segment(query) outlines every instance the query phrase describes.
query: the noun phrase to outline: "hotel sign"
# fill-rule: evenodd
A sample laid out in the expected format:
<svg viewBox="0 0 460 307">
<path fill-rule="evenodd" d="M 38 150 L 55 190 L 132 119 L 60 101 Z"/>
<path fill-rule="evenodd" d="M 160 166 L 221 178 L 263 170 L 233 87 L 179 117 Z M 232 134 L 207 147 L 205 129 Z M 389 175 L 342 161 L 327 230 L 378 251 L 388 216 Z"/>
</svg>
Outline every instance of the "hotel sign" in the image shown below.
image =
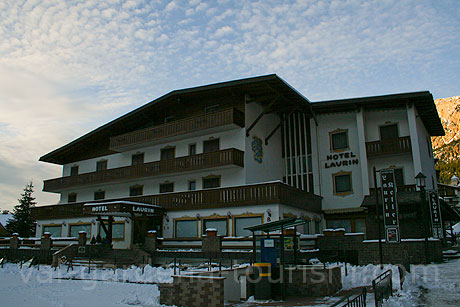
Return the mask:
<svg viewBox="0 0 460 307">
<path fill-rule="evenodd" d="M 103 203 L 88 203 L 83 206 L 83 213 L 91 215 L 116 216 L 130 216 L 135 215 L 137 216 L 142 215 L 146 216 L 159 215 L 163 214 L 164 209 L 159 206 L 148 204 L 138 203 L 126 201 L 116 201 L 110 202 Z"/>
<path fill-rule="evenodd" d="M 443 231 L 441 215 L 441 211 L 440 209 L 438 193 L 435 191 L 430 191 L 428 192 L 429 200 L 431 219 L 431 221 L 433 237 L 440 239 L 444 238 L 443 237 Z"/>
<path fill-rule="evenodd" d="M 359 161 L 355 154 L 352 152 L 344 152 L 342 153 L 330 154 L 326 156 L 326 161 L 324 165 L 325 168 L 341 167 L 346 166 L 358 165 Z"/>
<path fill-rule="evenodd" d="M 399 221 L 398 212 L 398 207 L 396 195 L 396 189 L 395 178 L 393 169 L 386 169 L 380 171 L 381 179 L 381 190 L 383 206 L 383 212 L 385 233 L 386 243 L 400 243 L 401 238 L 400 237 Z"/>
</svg>

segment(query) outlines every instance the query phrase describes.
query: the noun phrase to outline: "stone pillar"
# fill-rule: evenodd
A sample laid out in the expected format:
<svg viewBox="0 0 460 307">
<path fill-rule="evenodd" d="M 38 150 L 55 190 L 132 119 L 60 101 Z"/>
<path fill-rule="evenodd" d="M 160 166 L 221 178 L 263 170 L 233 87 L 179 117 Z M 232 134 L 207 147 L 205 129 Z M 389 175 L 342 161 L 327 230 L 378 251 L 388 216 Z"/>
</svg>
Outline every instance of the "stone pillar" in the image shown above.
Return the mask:
<svg viewBox="0 0 460 307">
<path fill-rule="evenodd" d="M 85 231 L 81 231 L 79 232 L 78 245 L 81 246 L 86 246 L 87 240 L 87 233 Z"/>
<path fill-rule="evenodd" d="M 13 233 L 11 238 L 10 239 L 10 249 L 18 249 L 20 244 L 19 238 L 19 234 L 17 233 Z"/>
<path fill-rule="evenodd" d="M 45 232 L 42 238 L 41 239 L 40 249 L 43 250 L 50 250 L 52 246 L 51 232 Z"/>
<path fill-rule="evenodd" d="M 210 228 L 212 229 L 206 229 L 206 236 L 203 236 L 202 241 L 202 251 L 205 253 L 217 253 L 221 252 L 221 237 L 217 236 L 217 231 L 218 230 Z"/>
<path fill-rule="evenodd" d="M 157 232 L 154 230 L 149 230 L 147 233 L 144 244 L 144 250 L 150 253 L 152 253 L 156 251 L 157 247 Z"/>
</svg>

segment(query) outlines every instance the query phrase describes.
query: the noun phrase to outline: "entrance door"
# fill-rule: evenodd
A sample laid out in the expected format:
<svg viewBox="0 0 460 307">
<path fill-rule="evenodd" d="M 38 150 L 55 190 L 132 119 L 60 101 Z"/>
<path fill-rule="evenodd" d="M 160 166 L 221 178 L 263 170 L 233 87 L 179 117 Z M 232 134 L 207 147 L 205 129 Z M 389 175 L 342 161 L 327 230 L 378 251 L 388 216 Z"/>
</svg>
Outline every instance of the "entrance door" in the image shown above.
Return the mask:
<svg viewBox="0 0 460 307">
<path fill-rule="evenodd" d="M 162 236 L 162 216 L 154 216 L 152 217 L 137 217 L 133 219 L 133 228 L 134 226 L 133 233 L 133 244 L 143 244 L 148 231 L 151 230 L 156 230 L 158 236 Z"/>
</svg>

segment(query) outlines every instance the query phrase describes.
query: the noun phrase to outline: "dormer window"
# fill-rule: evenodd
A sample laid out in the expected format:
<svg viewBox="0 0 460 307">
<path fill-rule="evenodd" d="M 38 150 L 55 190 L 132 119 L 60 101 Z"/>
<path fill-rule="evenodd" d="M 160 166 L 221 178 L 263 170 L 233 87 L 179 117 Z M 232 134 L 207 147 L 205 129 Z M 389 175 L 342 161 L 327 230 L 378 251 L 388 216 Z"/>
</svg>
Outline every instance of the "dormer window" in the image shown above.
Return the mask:
<svg viewBox="0 0 460 307">
<path fill-rule="evenodd" d="M 349 149 L 348 132 L 348 130 L 340 129 L 335 130 L 329 133 L 330 141 L 330 145 L 331 151 L 343 151 Z"/>
</svg>

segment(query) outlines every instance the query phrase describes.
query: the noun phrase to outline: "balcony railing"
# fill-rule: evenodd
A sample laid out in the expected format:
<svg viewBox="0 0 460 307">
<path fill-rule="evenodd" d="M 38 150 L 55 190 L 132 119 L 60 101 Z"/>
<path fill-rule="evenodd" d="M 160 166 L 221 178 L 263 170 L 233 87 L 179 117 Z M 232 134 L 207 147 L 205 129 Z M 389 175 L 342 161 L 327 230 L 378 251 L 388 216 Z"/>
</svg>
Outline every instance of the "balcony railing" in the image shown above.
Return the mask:
<svg viewBox="0 0 460 307">
<path fill-rule="evenodd" d="M 397 154 L 411 152 L 411 143 L 409 135 L 404 137 L 397 138 L 395 139 L 383 140 L 371 142 L 366 142 L 367 157 L 374 157 L 393 154 Z"/>
<path fill-rule="evenodd" d="M 116 151 L 122 148 L 166 138 L 197 131 L 212 128 L 233 124 L 244 128 L 244 113 L 236 109 L 233 108 L 225 110 L 176 121 L 165 124 L 128 133 L 116 136 L 110 139 L 110 149 Z"/>
<path fill-rule="evenodd" d="M 397 191 L 398 193 L 403 192 L 412 192 L 416 191 L 416 185 L 414 184 L 412 185 L 407 185 L 397 186 Z M 375 188 L 370 188 L 370 195 L 374 195 L 375 193 Z M 378 190 L 380 194 L 381 189 L 379 187 Z"/>
<path fill-rule="evenodd" d="M 53 192 L 57 192 L 64 189 L 80 186 L 108 183 L 118 181 L 162 175 L 190 171 L 233 165 L 244 167 L 244 152 L 236 149 L 228 149 L 219 151 L 194 155 L 172 159 L 159 161 L 137 165 L 117 168 L 71 176 L 68 176 L 44 181 L 44 186 L 43 191 Z"/>
<path fill-rule="evenodd" d="M 267 183 L 241 186 L 192 191 L 151 195 L 106 200 L 104 201 L 120 201 L 120 200 L 159 205 L 167 210 L 193 210 L 207 208 L 236 207 L 241 206 L 263 205 L 272 204 L 282 204 L 314 212 L 321 212 L 321 197 L 297 189 L 280 182 Z M 32 215 L 34 219 L 46 219 L 63 218 L 83 216 L 83 205 L 86 203 L 96 202 L 101 203 L 103 200 L 76 203 L 36 207 L 32 209 Z"/>
</svg>

